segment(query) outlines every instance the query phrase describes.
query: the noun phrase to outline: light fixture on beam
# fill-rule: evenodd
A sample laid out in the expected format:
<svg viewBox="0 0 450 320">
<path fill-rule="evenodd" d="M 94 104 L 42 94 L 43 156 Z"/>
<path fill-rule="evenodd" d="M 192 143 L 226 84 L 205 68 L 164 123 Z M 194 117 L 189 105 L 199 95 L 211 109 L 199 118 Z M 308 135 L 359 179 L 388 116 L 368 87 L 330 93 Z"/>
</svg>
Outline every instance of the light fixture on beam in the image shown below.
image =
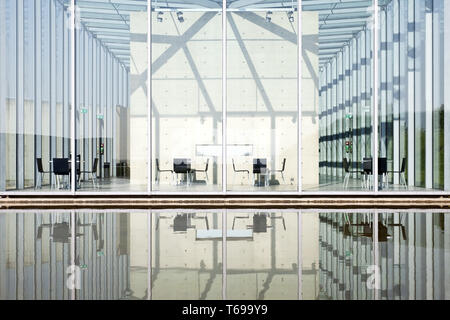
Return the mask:
<svg viewBox="0 0 450 320">
<path fill-rule="evenodd" d="M 159 22 L 163 22 L 163 18 L 162 17 L 164 13 L 161 11 L 159 13 L 158 11 L 157 20 Z"/>
<path fill-rule="evenodd" d="M 184 22 L 183 13 L 184 12 L 179 11 L 175 14 L 177 14 L 177 17 L 180 23 Z"/>
<path fill-rule="evenodd" d="M 269 22 L 267 23 L 271 22 L 272 17 L 271 19 L 272 11 L 267 11 L 266 16 L 266 22 Z"/>
<path fill-rule="evenodd" d="M 290 23 L 294 22 L 294 20 L 293 11 L 289 11 L 287 14 L 288 16 L 289 22 L 292 22 Z"/>
</svg>

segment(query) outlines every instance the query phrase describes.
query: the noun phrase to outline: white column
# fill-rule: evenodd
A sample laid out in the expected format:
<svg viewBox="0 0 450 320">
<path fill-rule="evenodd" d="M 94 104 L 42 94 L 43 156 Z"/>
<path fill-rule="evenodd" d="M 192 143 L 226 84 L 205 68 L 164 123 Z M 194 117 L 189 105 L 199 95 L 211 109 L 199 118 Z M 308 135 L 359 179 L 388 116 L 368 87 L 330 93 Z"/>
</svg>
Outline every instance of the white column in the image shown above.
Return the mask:
<svg viewBox="0 0 450 320">
<path fill-rule="evenodd" d="M 407 84 L 408 96 L 407 100 L 408 110 L 408 158 L 407 162 L 408 168 L 408 186 L 414 186 L 415 182 L 415 59 L 414 55 L 408 54 L 408 80 Z M 408 1 L 408 41 L 408 52 L 415 52 L 415 34 L 414 29 L 409 26 L 414 26 L 415 20 L 415 5 L 414 1 Z"/>
<path fill-rule="evenodd" d="M 444 187 L 446 191 L 450 191 L 450 54 L 448 54 L 450 51 L 450 1 L 444 1 L 444 45 L 444 64 L 444 108 L 445 108 L 444 113 Z"/>
<path fill-rule="evenodd" d="M 430 189 L 433 188 L 433 11 L 429 8 L 425 8 L 425 49 L 424 47 L 425 55 L 425 121 L 425 187 Z M 428 7 L 426 3 L 424 7 Z"/>
<path fill-rule="evenodd" d="M 0 192 L 5 191 L 6 189 L 6 122 L 6 117 L 1 115 L 0 120 Z M 5 1 L 0 1 L 0 70 L 5 70 L 6 66 L 6 34 Z M 0 72 L 0 114 L 5 116 L 6 112 L 6 72 Z"/>
</svg>

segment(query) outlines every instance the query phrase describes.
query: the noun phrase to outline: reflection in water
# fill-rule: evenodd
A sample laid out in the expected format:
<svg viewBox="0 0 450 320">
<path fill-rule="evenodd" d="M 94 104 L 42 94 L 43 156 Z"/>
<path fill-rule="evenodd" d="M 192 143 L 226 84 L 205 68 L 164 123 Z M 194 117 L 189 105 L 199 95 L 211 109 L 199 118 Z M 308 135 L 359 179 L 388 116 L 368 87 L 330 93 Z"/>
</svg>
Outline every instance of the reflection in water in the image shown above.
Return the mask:
<svg viewBox="0 0 450 320">
<path fill-rule="evenodd" d="M 298 299 L 300 289 L 302 299 L 450 299 L 450 279 L 443 266 L 450 263 L 450 215 L 446 212 L 379 212 L 376 216 L 372 211 L 320 212 L 312 210 L 226 210 L 185 210 L 123 211 L 108 211 L 52 212 L 0 211 L 0 299 L 71 299 L 74 292 L 76 299 L 237 299 L 243 300 L 266 299 Z M 225 231 L 227 242 L 222 242 Z M 71 269 L 72 261 L 76 267 Z"/>
</svg>

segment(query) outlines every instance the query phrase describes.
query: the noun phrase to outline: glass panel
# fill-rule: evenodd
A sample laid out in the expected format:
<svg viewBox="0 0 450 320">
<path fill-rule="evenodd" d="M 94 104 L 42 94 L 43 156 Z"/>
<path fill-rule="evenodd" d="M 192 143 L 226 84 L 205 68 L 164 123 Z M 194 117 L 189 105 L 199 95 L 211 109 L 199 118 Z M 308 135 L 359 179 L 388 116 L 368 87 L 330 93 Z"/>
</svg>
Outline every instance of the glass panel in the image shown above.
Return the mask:
<svg viewBox="0 0 450 320">
<path fill-rule="evenodd" d="M 298 248 L 297 244 L 298 238 L 298 216 L 295 212 L 257 211 L 245 212 L 227 211 L 227 299 L 234 300 L 293 300 L 298 298 Z"/>
<path fill-rule="evenodd" d="M 80 271 L 80 287 L 77 291 L 77 300 L 147 300 L 148 258 L 148 223 L 149 213 L 141 212 L 101 213 L 78 213 L 76 217 L 77 228 L 76 229 L 77 235 L 76 250 L 77 254 L 76 263 Z"/>
<path fill-rule="evenodd" d="M 182 3 L 161 2 L 155 5 L 152 20 L 152 99 L 153 157 L 152 161 L 153 169 L 153 190 L 168 192 L 200 192 L 221 191 L 222 177 L 222 26 L 221 5 L 206 0 L 202 6 L 193 0 Z"/>
<path fill-rule="evenodd" d="M 69 186 L 69 176 L 67 172 L 58 176 L 54 175 L 53 159 L 67 157 L 70 149 L 70 111 L 68 90 L 71 78 L 69 65 L 70 45 L 69 13 L 60 1 L 6 0 L 0 3 L 0 112 L 2 116 L 0 122 L 0 191 L 62 191 Z"/>
<path fill-rule="evenodd" d="M 303 282 L 303 298 L 321 300 L 373 300 L 375 286 L 372 281 L 377 268 L 374 264 L 373 239 L 373 212 L 368 211 L 363 213 L 342 213 L 328 212 L 304 214 L 302 220 L 303 268 L 302 272 Z M 385 241 L 386 237 L 379 228 L 379 242 Z M 311 252 L 311 257 L 307 258 L 307 252 Z M 317 246 L 318 252 L 314 250 Z"/>
<path fill-rule="evenodd" d="M 221 211 L 209 212 L 172 212 L 163 211 L 153 212 L 152 237 L 152 271 L 153 275 L 152 298 L 156 300 L 220 300 L 222 296 L 222 217 Z"/>
<path fill-rule="evenodd" d="M 303 33 L 302 98 L 302 186 L 304 191 L 322 192 L 333 191 L 373 191 L 372 160 L 372 90 L 373 62 L 372 1 L 339 1 L 322 1 L 318 4 L 304 1 L 302 15 L 304 23 Z"/>
<path fill-rule="evenodd" d="M 380 94 L 379 112 L 380 116 L 379 149 L 380 161 L 387 157 L 387 169 L 380 163 L 380 189 L 387 192 L 398 191 L 435 191 L 444 189 L 449 170 L 445 168 L 444 156 L 450 150 L 446 145 L 445 110 L 445 90 L 447 83 L 444 55 L 447 37 L 444 22 L 448 9 L 444 0 L 424 1 L 405 1 L 393 0 L 387 5 L 382 7 L 380 13 Z"/>
<path fill-rule="evenodd" d="M 227 179 L 227 191 L 238 191 L 266 192 L 275 191 L 297 191 L 298 130 L 297 49 L 297 22 L 298 16 L 293 4 L 287 7 L 265 1 L 261 1 L 256 4 L 243 5 L 240 1 L 231 1 L 228 6 L 231 12 L 227 13 L 228 22 L 227 29 Z"/>
<path fill-rule="evenodd" d="M 77 108 L 76 112 L 77 158 L 77 189 L 81 192 L 147 192 L 148 142 L 148 125 L 147 73 L 148 69 L 147 12 L 146 2 L 134 0 L 125 2 L 121 1 L 100 2 L 96 1 L 81 1 L 77 7 L 76 86 Z"/>
</svg>

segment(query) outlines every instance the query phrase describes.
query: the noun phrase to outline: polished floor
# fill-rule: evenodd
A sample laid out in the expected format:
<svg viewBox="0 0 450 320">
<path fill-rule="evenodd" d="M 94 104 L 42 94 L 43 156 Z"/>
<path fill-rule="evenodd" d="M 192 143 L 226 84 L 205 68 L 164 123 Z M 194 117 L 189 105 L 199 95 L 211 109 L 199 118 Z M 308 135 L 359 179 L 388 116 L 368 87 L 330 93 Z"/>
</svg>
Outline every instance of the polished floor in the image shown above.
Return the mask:
<svg viewBox="0 0 450 320">
<path fill-rule="evenodd" d="M 78 299 L 85 300 L 137 299 L 201 300 L 216 299 L 261 300 L 269 299 L 290 300 L 300 299 L 371 300 L 375 299 L 398 300 L 450 299 L 450 276 L 446 269 L 450 262 L 450 211 L 375 211 L 271 210 L 206 210 L 119 210 L 107 211 L 86 209 L 78 211 L 0 211 L 0 300 Z"/>
<path fill-rule="evenodd" d="M 146 184 L 140 184 L 130 183 L 130 179 L 122 178 L 113 177 L 104 179 L 98 179 L 95 187 L 92 181 L 81 181 L 76 190 L 82 192 L 127 193 L 146 193 L 148 188 Z M 372 186 L 368 188 L 363 185 L 361 178 L 350 178 L 348 183 L 345 187 L 343 183 L 343 178 L 339 178 L 326 176 L 320 176 L 318 184 L 303 184 L 302 188 L 304 192 L 350 192 L 370 192 L 374 190 Z M 186 192 L 193 193 L 198 192 L 207 193 L 222 192 L 222 186 L 217 184 L 207 183 L 192 183 L 188 185 L 185 183 L 174 184 L 170 183 L 162 183 L 160 184 L 153 184 L 152 190 L 156 192 L 169 193 L 181 193 Z M 247 184 L 239 184 L 229 185 L 227 190 L 231 192 L 261 192 L 265 193 L 276 192 L 297 192 L 297 187 L 293 182 L 286 184 L 279 180 L 280 184 L 275 185 L 259 186 Z M 429 189 L 412 186 L 405 186 L 398 184 L 386 183 L 380 186 L 380 192 L 416 192 L 431 193 L 441 190 Z M 62 185 L 59 189 L 54 185 L 52 188 L 48 183 L 39 188 L 26 188 L 18 192 L 65 192 L 70 191 Z"/>
</svg>

